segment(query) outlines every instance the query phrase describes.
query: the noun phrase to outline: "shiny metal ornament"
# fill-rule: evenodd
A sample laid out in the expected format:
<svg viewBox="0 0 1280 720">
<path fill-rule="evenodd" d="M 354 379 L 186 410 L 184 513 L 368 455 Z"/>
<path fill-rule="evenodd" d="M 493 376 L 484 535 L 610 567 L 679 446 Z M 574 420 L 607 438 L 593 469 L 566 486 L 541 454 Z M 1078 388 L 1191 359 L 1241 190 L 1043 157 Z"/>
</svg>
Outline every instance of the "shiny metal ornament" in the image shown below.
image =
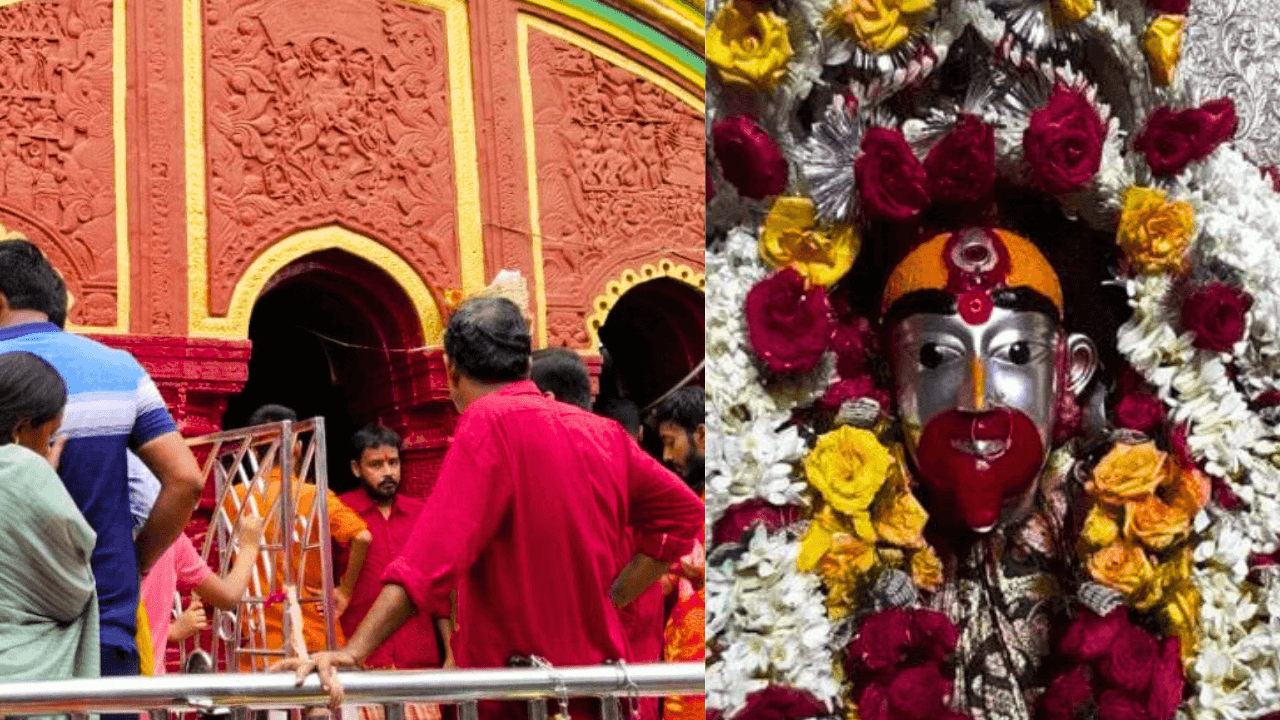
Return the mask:
<svg viewBox="0 0 1280 720">
<path fill-rule="evenodd" d="M 826 224 L 845 224 L 853 220 L 855 182 L 854 163 L 859 154 L 863 129 L 855 102 L 843 96 L 836 96 L 826 111 L 823 120 L 815 123 L 810 136 L 795 152 L 802 178 L 815 205 L 819 218 Z"/>
</svg>

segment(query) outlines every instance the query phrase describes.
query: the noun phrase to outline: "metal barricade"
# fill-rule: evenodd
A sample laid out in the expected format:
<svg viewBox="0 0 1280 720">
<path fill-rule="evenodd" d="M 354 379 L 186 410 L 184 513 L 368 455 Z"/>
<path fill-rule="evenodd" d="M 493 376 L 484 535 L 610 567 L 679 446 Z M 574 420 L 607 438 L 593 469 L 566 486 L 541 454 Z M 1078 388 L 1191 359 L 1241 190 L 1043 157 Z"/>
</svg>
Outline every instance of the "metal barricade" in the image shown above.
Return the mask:
<svg viewBox="0 0 1280 720">
<path fill-rule="evenodd" d="M 329 518 L 326 499 L 328 491 L 323 417 L 297 422 L 286 421 L 202 436 L 187 441 L 201 465 L 204 480 L 215 487 L 213 515 L 200 552 L 208 564 L 224 577 L 234 561 L 244 517 L 252 515 L 266 518 L 263 543 L 244 599 L 236 612 L 213 610 L 210 653 L 215 671 L 264 671 L 278 660 L 305 654 L 291 603 L 317 606 L 324 617 L 327 649 L 336 648 L 336 629 L 332 601 L 333 584 Z M 184 667 L 193 652 L 202 651 L 198 635 L 194 642 L 183 642 L 182 656 Z"/>
<path fill-rule="evenodd" d="M 671 664 L 611 665 L 586 667 L 353 672 L 339 674 L 347 705 L 383 705 L 388 720 L 402 714 L 403 702 L 459 703 L 459 718 L 475 720 L 478 700 L 512 700 L 529 702 L 531 720 L 540 704 L 544 718 L 547 700 L 559 703 L 565 698 L 598 698 L 603 705 L 601 717 L 610 717 L 610 699 L 704 694 L 705 668 L 700 662 Z M 299 688 L 292 674 L 263 674 L 166 675 L 150 677 L 115 677 L 103 679 L 0 683 L 0 715 L 70 713 L 151 712 L 153 718 L 164 718 L 163 712 L 206 711 L 228 707 L 237 718 L 252 710 L 290 710 L 326 704 L 327 698 L 314 674 Z"/>
</svg>

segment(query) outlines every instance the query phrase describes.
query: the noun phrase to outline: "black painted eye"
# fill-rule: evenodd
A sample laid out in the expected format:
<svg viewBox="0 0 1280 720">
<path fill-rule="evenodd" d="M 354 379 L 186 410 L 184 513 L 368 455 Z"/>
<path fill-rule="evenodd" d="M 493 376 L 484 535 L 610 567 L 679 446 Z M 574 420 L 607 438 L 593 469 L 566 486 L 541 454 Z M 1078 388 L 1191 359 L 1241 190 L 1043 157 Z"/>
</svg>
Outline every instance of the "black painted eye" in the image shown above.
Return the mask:
<svg viewBox="0 0 1280 720">
<path fill-rule="evenodd" d="M 1025 365 L 1029 363 L 1031 359 L 1031 347 L 1026 341 L 1019 341 L 1012 344 L 1009 348 L 1008 353 L 1010 361 L 1017 365 Z"/>
<path fill-rule="evenodd" d="M 921 346 L 920 353 L 920 362 L 922 366 L 929 369 L 933 369 L 939 367 L 945 359 L 937 343 L 926 343 Z"/>
</svg>

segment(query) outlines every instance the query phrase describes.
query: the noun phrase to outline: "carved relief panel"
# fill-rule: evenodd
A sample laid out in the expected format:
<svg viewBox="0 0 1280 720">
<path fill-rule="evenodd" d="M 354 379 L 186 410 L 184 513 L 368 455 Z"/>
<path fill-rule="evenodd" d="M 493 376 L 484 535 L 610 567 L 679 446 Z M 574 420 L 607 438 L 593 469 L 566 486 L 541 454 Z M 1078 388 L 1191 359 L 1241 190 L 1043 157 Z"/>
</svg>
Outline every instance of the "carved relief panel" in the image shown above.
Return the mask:
<svg viewBox="0 0 1280 720">
<path fill-rule="evenodd" d="M 585 317 L 595 296 L 622 270 L 666 256 L 700 269 L 704 267 L 702 239 L 705 197 L 703 146 L 704 123 L 701 111 L 652 81 L 564 39 L 531 26 L 529 30 L 529 68 L 535 132 L 539 210 L 545 273 L 549 346 L 589 347 Z"/>
<path fill-rule="evenodd" d="M 110 0 L 30 0 L 0 8 L 0 223 L 11 233 L 19 233 L 39 244 L 63 273 L 74 301 L 68 317 L 73 324 L 108 328 L 117 324 L 117 236 L 115 224 L 115 148 L 113 138 L 113 8 Z"/>
<path fill-rule="evenodd" d="M 257 253 L 274 241 L 300 229 L 337 222 L 381 242 L 411 263 L 435 289 L 458 285 L 457 226 L 444 17 L 438 10 L 399 0 L 285 0 L 206 0 L 204 17 L 208 179 L 210 309 L 217 315 L 225 313 L 235 284 Z"/>
</svg>

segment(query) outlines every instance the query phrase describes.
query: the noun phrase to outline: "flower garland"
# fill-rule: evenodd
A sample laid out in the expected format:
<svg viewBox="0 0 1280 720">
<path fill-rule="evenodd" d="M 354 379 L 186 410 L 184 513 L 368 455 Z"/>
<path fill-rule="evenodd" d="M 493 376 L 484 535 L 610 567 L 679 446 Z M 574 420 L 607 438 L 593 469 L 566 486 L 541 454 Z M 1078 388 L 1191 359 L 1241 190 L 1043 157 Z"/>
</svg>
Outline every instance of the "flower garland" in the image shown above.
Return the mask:
<svg viewBox="0 0 1280 720">
<path fill-rule="evenodd" d="M 1087 471 L 1080 558 L 1101 593 L 1093 612 L 1082 610 L 1058 648 L 1063 661 L 1037 706 L 1043 717 L 1074 717 L 1072 708 L 1091 707 L 1104 716 L 1248 718 L 1280 709 L 1280 194 L 1228 143 L 1237 123 L 1229 98 L 1198 102 L 1177 71 L 1187 9 L 1185 0 L 951 0 L 713 0 L 708 3 L 708 292 L 707 296 L 708 518 L 715 539 L 709 565 L 708 712 L 740 720 L 780 717 L 963 717 L 955 708 L 918 705 L 904 698 L 943 698 L 951 692 L 947 658 L 956 641 L 948 619 L 910 605 L 940 582 L 937 555 L 920 534 L 927 520 L 906 481 L 888 431 L 888 395 L 864 361 L 875 340 L 830 294 L 862 250 L 861 226 L 912 221 L 933 207 L 961 214 L 988 201 L 997 181 L 1035 188 L 1093 227 L 1113 233 L 1122 262 L 1113 279 L 1127 290 L 1132 314 L 1115 339 L 1133 373 L 1120 379 L 1108 421 L 1138 434 L 1117 443 Z M 963 98 L 928 94 L 947 61 L 976 50 L 990 58 Z M 1109 72 L 1072 65 L 1086 42 Z M 1159 621 L 1160 633 L 1132 621 L 1142 616 Z"/>
</svg>

